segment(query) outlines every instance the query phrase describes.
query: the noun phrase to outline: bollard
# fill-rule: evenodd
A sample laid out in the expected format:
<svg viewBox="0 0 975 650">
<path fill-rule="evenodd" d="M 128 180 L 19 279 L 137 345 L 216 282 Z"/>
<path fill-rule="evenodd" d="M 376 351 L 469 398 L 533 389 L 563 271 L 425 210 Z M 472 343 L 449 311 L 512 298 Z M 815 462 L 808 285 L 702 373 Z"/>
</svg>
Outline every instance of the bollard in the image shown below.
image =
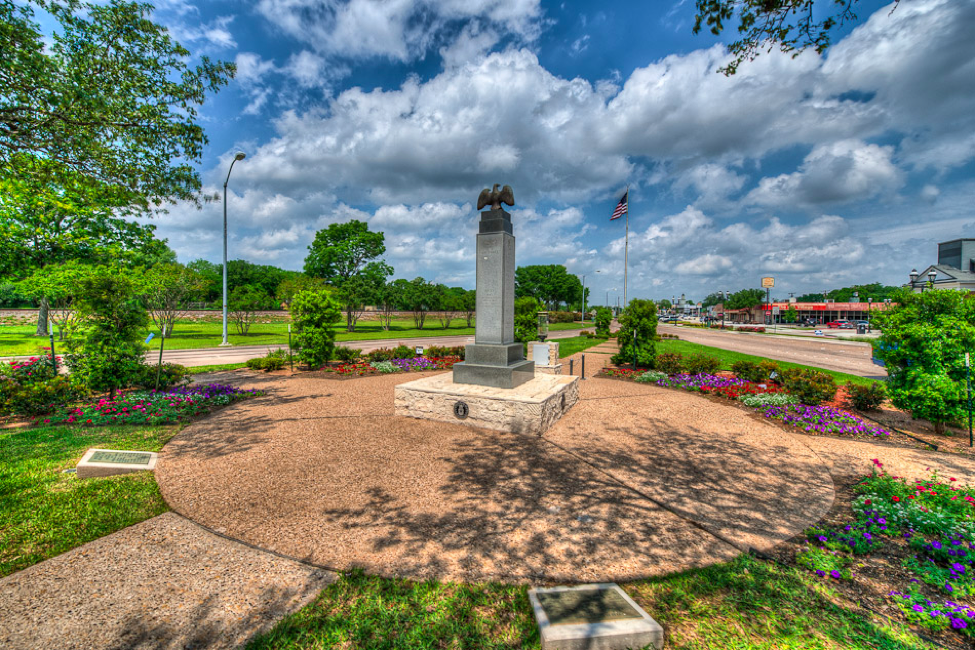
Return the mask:
<svg viewBox="0 0 975 650">
<path fill-rule="evenodd" d="M 166 325 L 163 325 L 160 340 L 159 361 L 157 365 L 157 369 L 155 385 L 155 391 L 158 391 L 159 387 L 161 368 L 163 354 L 164 344 L 166 333 Z"/>
<path fill-rule="evenodd" d="M 50 337 L 51 355 L 51 361 L 54 373 L 56 375 L 58 374 L 58 370 L 56 358 L 54 338 L 53 331 L 53 327 L 49 318 L 48 323 L 48 329 Z"/>
<path fill-rule="evenodd" d="M 570 359 L 570 365 L 569 374 L 570 376 L 574 374 L 574 359 Z"/>
<path fill-rule="evenodd" d="M 288 326 L 288 354 L 290 369 L 292 373 L 294 372 L 293 367 L 292 341 L 291 325 L 290 323 Z"/>
<path fill-rule="evenodd" d="M 585 380 L 586 379 L 585 374 L 585 354 L 582 354 L 581 359 L 581 380 Z"/>
</svg>

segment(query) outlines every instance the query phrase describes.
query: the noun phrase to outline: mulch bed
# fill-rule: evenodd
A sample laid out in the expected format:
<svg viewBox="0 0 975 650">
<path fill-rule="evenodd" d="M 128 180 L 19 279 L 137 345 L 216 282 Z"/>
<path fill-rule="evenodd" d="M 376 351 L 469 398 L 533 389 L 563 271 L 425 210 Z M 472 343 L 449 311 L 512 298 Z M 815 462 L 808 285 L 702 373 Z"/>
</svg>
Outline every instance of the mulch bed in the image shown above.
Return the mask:
<svg viewBox="0 0 975 650">
<path fill-rule="evenodd" d="M 894 620 L 904 622 L 904 615 L 887 595 L 892 591 L 905 592 L 908 585 L 917 589 L 927 597 L 935 601 L 952 600 L 950 596 L 923 583 L 912 584 L 911 579 L 917 577 L 904 568 L 903 560 L 916 554 L 903 537 L 896 535 L 883 536 L 883 545 L 869 554 L 856 556 L 857 563 L 853 565 L 853 580 L 834 580 L 830 578 L 821 578 L 834 587 L 867 616 L 879 614 Z M 835 484 L 835 500 L 828 514 L 818 523 L 816 527 L 841 527 L 855 522 L 851 506 L 857 481 Z M 766 554 L 777 561 L 792 566 L 796 566 L 796 556 L 807 547 L 805 535 L 800 534 L 779 544 Z M 952 630 L 937 632 L 916 628 L 911 629 L 923 638 L 931 640 L 953 650 L 971 649 L 970 642 Z"/>
</svg>

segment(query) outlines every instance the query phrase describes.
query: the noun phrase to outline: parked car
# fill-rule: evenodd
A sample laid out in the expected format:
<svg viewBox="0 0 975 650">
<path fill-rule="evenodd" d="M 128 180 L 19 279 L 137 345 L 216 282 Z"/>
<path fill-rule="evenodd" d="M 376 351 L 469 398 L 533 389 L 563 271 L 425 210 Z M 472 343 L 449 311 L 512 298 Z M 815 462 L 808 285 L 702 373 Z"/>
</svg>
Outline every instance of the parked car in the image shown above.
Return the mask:
<svg viewBox="0 0 975 650">
<path fill-rule="evenodd" d="M 841 319 L 827 323 L 827 327 L 833 329 L 850 329 L 854 327 L 848 320 L 842 319 Z"/>
<path fill-rule="evenodd" d="M 815 327 L 821 324 L 821 320 L 814 317 L 807 317 L 802 320 L 801 324 L 810 327 Z"/>
</svg>

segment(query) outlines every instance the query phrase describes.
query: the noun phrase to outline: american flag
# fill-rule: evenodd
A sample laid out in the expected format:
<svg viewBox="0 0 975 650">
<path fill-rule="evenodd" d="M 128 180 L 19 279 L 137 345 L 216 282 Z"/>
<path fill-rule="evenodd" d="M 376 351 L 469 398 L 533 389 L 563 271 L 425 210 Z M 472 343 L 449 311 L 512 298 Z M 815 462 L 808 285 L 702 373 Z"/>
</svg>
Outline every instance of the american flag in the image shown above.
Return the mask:
<svg viewBox="0 0 975 650">
<path fill-rule="evenodd" d="M 611 218 L 612 221 L 621 217 L 625 214 L 627 214 L 628 194 L 628 190 L 620 200 L 615 209 Z"/>
</svg>

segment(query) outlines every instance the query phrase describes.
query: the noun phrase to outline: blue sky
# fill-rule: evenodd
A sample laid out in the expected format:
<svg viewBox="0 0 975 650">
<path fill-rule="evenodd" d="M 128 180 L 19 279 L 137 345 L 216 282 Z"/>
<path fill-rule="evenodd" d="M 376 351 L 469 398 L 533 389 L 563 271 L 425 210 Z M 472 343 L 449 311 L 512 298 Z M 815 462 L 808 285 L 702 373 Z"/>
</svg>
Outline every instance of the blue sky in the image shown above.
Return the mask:
<svg viewBox="0 0 975 650">
<path fill-rule="evenodd" d="M 657 298 L 683 294 L 699 300 L 712 291 L 757 287 L 765 274 L 776 277 L 776 293 L 818 291 L 863 282 L 904 283 L 911 268 L 934 262 L 937 241 L 975 235 L 975 39 L 970 38 L 975 2 L 954 0 L 903 0 L 895 10 L 879 2 L 858 2 L 860 21 L 841 30 L 827 56 L 765 54 L 729 79 L 715 72 L 729 58 L 723 44 L 735 36 L 692 35 L 694 0 L 581 2 L 528 0 L 169 0 L 157 2 L 157 16 L 192 53 L 238 62 L 238 76 L 201 111 L 210 142 L 200 169 L 208 191 L 219 190 L 234 150 L 249 156 L 235 166 L 229 187 L 230 256 L 299 270 L 316 230 L 355 217 L 386 233 L 388 261 L 399 276 L 473 287 L 476 195 L 492 183 L 512 184 L 517 204 L 512 210 L 519 264 L 560 263 L 586 278 L 595 299 L 623 292 L 623 222 L 608 219 L 626 184 L 631 187 L 629 297 Z M 220 258 L 220 203 L 198 210 L 182 205 L 153 220 L 182 260 Z"/>
</svg>

